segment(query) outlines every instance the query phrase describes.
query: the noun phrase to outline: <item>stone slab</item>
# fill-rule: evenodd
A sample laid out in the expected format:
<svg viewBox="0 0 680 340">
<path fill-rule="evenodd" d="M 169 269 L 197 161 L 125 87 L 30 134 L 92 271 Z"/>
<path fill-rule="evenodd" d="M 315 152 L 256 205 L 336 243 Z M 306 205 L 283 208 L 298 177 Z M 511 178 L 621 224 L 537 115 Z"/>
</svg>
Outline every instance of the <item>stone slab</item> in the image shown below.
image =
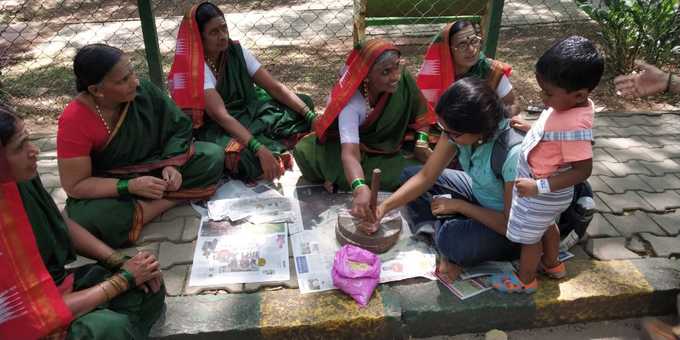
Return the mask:
<svg viewBox="0 0 680 340">
<path fill-rule="evenodd" d="M 178 266 L 174 266 L 170 268 L 163 271 L 163 279 L 165 284 L 166 290 L 166 294 L 169 296 L 176 296 L 181 294 L 184 288 L 185 282 L 188 278 L 187 277 L 188 273 L 189 265 L 180 265 Z"/>
<path fill-rule="evenodd" d="M 670 213 L 662 214 L 649 214 L 650 217 L 668 234 L 672 236 L 680 234 L 680 209 Z"/>
<path fill-rule="evenodd" d="M 167 269 L 175 265 L 191 264 L 193 260 L 195 242 L 187 243 L 181 243 L 163 242 L 160 244 L 159 255 L 159 259 L 162 269 Z"/>
<path fill-rule="evenodd" d="M 646 232 L 652 233 L 658 235 L 665 235 L 665 232 L 651 219 L 647 213 L 639 211 L 635 211 L 634 213 L 627 213 L 622 215 L 606 214 L 603 215 L 608 222 L 624 237 L 628 238 L 637 233 Z"/>
<path fill-rule="evenodd" d="M 643 165 L 643 163 L 637 160 L 633 160 L 626 162 L 601 162 L 616 176 L 624 176 L 632 174 L 637 174 L 652 175 L 652 171 Z"/>
<path fill-rule="evenodd" d="M 200 227 L 200 223 L 201 219 L 198 217 L 185 217 L 185 223 L 183 232 L 181 238 L 181 242 L 187 242 L 196 241 Z"/>
<path fill-rule="evenodd" d="M 157 219 L 144 226 L 141 232 L 137 243 L 140 244 L 151 242 L 163 241 L 180 242 L 182 238 L 182 233 L 184 228 L 185 220 L 184 218 L 176 218 L 172 220 L 160 221 Z"/>
<path fill-rule="evenodd" d="M 661 212 L 669 209 L 680 208 L 680 194 L 674 191 L 669 191 L 658 193 L 639 192 L 639 195 L 645 199 L 654 209 L 654 211 Z"/>
<path fill-rule="evenodd" d="M 591 186 L 592 190 L 595 192 L 614 193 L 614 190 L 606 184 L 604 180 L 602 179 L 606 176 L 592 176 L 588 178 L 588 182 Z"/>
<path fill-rule="evenodd" d="M 178 217 L 200 217 L 200 215 L 194 210 L 190 204 L 182 204 L 171 209 L 167 211 L 161 215 L 160 220 L 163 221 L 172 220 Z"/>
<path fill-rule="evenodd" d="M 659 257 L 667 257 L 675 255 L 675 256 L 680 255 L 680 235 L 673 237 L 662 237 L 647 233 L 643 233 L 639 235 L 649 243 L 655 255 Z"/>
<path fill-rule="evenodd" d="M 666 190 L 680 189 L 680 178 L 673 174 L 666 174 L 662 176 L 646 176 L 642 175 L 638 176 L 656 192 L 662 192 Z"/>
<path fill-rule="evenodd" d="M 612 238 L 594 238 L 588 240 L 585 249 L 591 256 L 599 260 L 614 260 L 633 259 L 640 258 L 640 256 L 632 252 L 626 248 L 626 239 L 623 237 L 616 237 Z"/>
<path fill-rule="evenodd" d="M 183 295 L 197 295 L 205 292 L 212 291 L 220 291 L 233 294 L 244 293 L 244 285 L 239 283 L 237 284 L 228 284 L 216 286 L 207 287 L 203 286 L 190 286 L 190 279 L 192 266 L 189 266 L 187 274 L 187 278 L 183 290 Z"/>
<path fill-rule="evenodd" d="M 607 219 L 605 219 L 601 213 L 596 213 L 593 217 L 593 219 L 588 226 L 586 230 L 586 234 L 589 238 L 606 237 L 613 237 L 620 236 L 619 232 L 612 226 Z"/>
<path fill-rule="evenodd" d="M 655 209 L 644 199 L 636 192 L 632 191 L 621 194 L 617 194 L 595 193 L 595 195 L 601 199 L 609 208 L 613 213 L 622 213 L 623 211 L 636 210 L 654 211 Z"/>
<path fill-rule="evenodd" d="M 616 193 L 623 193 L 629 190 L 644 191 L 650 192 L 654 191 L 652 187 L 642 180 L 642 178 L 638 175 L 630 175 L 623 177 L 615 177 L 601 176 L 600 178 Z"/>
<path fill-rule="evenodd" d="M 680 164 L 672 159 L 668 159 L 658 162 L 648 162 L 644 163 L 644 167 L 649 170 L 648 171 L 650 175 L 660 176 L 665 174 L 680 173 Z"/>
</svg>

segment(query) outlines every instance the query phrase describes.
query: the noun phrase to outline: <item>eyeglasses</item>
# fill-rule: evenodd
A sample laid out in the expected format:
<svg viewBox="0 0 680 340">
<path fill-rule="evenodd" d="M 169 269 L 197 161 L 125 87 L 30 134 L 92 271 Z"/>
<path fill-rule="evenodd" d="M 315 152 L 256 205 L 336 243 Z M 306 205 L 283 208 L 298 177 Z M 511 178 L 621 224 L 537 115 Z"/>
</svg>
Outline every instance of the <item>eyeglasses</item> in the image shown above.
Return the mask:
<svg viewBox="0 0 680 340">
<path fill-rule="evenodd" d="M 449 139 L 453 140 L 465 134 L 465 133 L 458 132 L 453 130 L 449 130 L 445 128 L 444 127 L 440 122 L 437 122 L 437 127 L 449 137 Z"/>
<path fill-rule="evenodd" d="M 482 38 L 478 36 L 474 35 L 475 36 L 471 36 L 467 37 L 466 41 L 463 41 L 455 45 L 454 48 L 455 50 L 460 51 L 466 50 L 472 47 L 474 51 L 475 50 L 479 49 L 481 46 L 482 42 Z"/>
</svg>

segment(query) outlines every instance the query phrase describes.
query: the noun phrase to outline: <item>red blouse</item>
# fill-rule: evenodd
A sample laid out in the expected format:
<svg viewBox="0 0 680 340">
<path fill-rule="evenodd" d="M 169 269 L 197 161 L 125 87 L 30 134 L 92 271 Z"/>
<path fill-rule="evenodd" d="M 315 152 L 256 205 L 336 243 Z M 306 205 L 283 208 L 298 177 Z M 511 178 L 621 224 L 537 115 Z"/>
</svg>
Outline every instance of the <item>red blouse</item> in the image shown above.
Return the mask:
<svg viewBox="0 0 680 340">
<path fill-rule="evenodd" d="M 57 141 L 57 157 L 61 159 L 91 156 L 92 151 L 99 151 L 106 145 L 109 135 L 105 126 L 99 115 L 79 100 L 73 99 L 67 106 L 59 118 L 58 124 Z"/>
</svg>

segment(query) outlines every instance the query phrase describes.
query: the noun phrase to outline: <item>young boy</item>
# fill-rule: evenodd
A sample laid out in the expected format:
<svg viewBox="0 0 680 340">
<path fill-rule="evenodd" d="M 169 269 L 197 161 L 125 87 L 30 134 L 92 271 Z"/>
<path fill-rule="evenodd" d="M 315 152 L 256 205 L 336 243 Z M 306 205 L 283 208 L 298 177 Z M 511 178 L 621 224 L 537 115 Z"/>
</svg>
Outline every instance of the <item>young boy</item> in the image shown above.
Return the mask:
<svg viewBox="0 0 680 340">
<path fill-rule="evenodd" d="M 540 267 L 549 277 L 558 279 L 566 276 L 566 268 L 558 259 L 560 235 L 554 220 L 569 206 L 573 196 L 573 186 L 585 180 L 590 176 L 592 168 L 592 132 L 594 107 L 588 96 L 599 82 L 604 70 L 604 59 L 600 56 L 592 42 L 581 36 L 571 36 L 555 44 L 541 56 L 536 65 L 536 77 L 544 104 L 548 107 L 530 129 L 523 141 L 506 234 L 509 240 L 522 244 L 519 273 L 514 273 L 494 276 L 491 280 L 493 286 L 500 291 L 510 293 L 534 293 L 538 286 L 536 272 Z"/>
</svg>

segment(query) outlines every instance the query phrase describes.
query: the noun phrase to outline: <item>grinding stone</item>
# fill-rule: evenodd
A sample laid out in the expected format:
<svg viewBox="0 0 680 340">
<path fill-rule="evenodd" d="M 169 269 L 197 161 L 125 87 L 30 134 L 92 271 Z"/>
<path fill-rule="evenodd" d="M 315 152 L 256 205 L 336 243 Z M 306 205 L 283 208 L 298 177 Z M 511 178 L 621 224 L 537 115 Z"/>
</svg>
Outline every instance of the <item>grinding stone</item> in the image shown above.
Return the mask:
<svg viewBox="0 0 680 340">
<path fill-rule="evenodd" d="M 375 253 L 383 253 L 389 250 L 398 241 L 402 226 L 402 218 L 384 219 L 376 233 L 369 235 L 359 229 L 355 219 L 350 215 L 339 214 L 338 217 L 338 222 L 336 226 L 336 238 L 341 245 L 350 244 L 366 249 Z"/>
</svg>

